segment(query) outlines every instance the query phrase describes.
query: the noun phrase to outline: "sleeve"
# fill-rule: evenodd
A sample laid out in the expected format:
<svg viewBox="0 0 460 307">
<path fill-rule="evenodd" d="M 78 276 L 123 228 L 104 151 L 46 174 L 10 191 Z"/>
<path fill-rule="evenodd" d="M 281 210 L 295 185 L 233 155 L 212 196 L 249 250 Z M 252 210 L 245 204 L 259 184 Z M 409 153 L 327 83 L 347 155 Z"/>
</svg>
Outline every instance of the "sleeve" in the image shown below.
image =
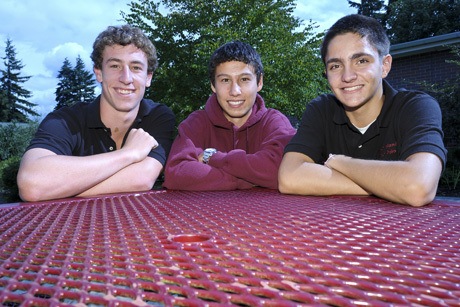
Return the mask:
<svg viewBox="0 0 460 307">
<path fill-rule="evenodd" d="M 251 183 L 252 185 L 274 189 L 278 189 L 278 171 L 282 158 L 284 149 L 294 134 L 295 130 L 287 118 L 277 110 L 269 109 L 263 119 L 258 123 L 249 129 L 249 151 L 238 149 L 232 150 L 227 153 L 217 152 L 210 160 L 209 164 L 235 177 Z M 257 130 L 251 133 L 251 129 Z"/>
<path fill-rule="evenodd" d="M 200 111 L 196 111 L 180 124 L 178 130 L 178 134 L 173 143 L 165 170 L 165 180 L 163 186 L 169 189 L 202 191 L 209 190 L 230 190 L 251 188 L 253 184 L 237 178 L 224 171 L 209 164 L 205 164 L 199 161 L 198 156 L 205 150 L 206 136 L 202 133 L 197 132 L 212 129 L 211 125 Z"/>
<path fill-rule="evenodd" d="M 174 137 L 175 123 L 175 116 L 171 109 L 165 105 L 159 104 L 148 118 L 143 120 L 143 125 L 140 126 L 155 138 L 159 145 L 158 147 L 154 149 L 149 153 L 149 157 L 151 157 L 157 160 L 164 166 L 166 163 L 167 158 L 169 154 Z"/>
<path fill-rule="evenodd" d="M 296 133 L 289 143 L 285 148 L 284 152 L 296 152 L 304 154 L 317 163 L 322 163 L 328 154 L 327 150 L 326 137 L 325 135 L 328 129 L 325 125 L 332 119 L 328 119 L 327 116 L 331 116 L 334 110 L 321 110 L 320 106 L 325 104 L 321 96 L 308 103 L 304 112 L 298 129 Z"/>
<path fill-rule="evenodd" d="M 409 93 L 403 106 L 398 114 L 400 127 L 398 130 L 401 135 L 401 159 L 404 160 L 411 155 L 418 152 L 429 152 L 438 156 L 445 167 L 447 152 L 443 143 L 442 118 L 442 114 L 438 102 L 432 97 L 426 94 L 417 92 L 415 93 Z"/>
<path fill-rule="evenodd" d="M 70 130 L 67 122 L 62 116 L 58 116 L 56 112 L 52 112 L 45 117 L 40 124 L 34 136 L 26 150 L 37 148 L 41 148 L 49 150 L 59 155 L 72 155 L 73 148 L 75 147 L 76 137 Z"/>
</svg>

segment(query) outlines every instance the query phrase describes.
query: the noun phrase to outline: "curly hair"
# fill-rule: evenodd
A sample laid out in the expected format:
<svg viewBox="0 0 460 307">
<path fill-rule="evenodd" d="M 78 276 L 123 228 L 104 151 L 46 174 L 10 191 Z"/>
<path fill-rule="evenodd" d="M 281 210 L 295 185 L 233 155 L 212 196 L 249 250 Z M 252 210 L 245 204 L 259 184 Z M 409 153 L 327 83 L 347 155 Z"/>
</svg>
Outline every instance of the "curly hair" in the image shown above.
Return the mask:
<svg viewBox="0 0 460 307">
<path fill-rule="evenodd" d="M 148 37 L 138 28 L 128 25 L 124 25 L 120 26 L 110 26 L 105 30 L 99 34 L 93 44 L 93 50 L 91 54 L 91 58 L 96 69 L 101 69 L 103 60 L 103 52 L 106 46 L 120 45 L 125 46 L 132 44 L 144 52 L 147 58 L 148 64 L 148 73 L 154 73 L 158 66 L 158 61 L 156 49 L 155 47 Z"/>
</svg>

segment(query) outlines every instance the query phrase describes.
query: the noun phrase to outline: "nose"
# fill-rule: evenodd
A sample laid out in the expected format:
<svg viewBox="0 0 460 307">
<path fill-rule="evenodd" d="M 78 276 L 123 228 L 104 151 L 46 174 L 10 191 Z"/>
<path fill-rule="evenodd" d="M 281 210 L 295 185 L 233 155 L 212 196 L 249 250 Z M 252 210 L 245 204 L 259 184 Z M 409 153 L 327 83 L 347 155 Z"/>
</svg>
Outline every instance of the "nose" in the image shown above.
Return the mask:
<svg viewBox="0 0 460 307">
<path fill-rule="evenodd" d="M 347 65 L 345 65 L 343 70 L 342 77 L 342 81 L 345 82 L 351 82 L 355 80 L 357 76 L 357 75 L 351 66 Z"/>
<path fill-rule="evenodd" d="M 235 96 L 239 96 L 237 95 L 241 94 L 241 89 L 238 83 L 236 82 L 232 82 L 230 90 L 230 95 Z"/>
<path fill-rule="evenodd" d="M 125 83 L 123 84 L 128 84 L 132 83 L 132 74 L 130 68 L 126 66 L 125 68 L 124 66 L 120 73 L 120 79 L 119 77 L 120 82 Z"/>
</svg>

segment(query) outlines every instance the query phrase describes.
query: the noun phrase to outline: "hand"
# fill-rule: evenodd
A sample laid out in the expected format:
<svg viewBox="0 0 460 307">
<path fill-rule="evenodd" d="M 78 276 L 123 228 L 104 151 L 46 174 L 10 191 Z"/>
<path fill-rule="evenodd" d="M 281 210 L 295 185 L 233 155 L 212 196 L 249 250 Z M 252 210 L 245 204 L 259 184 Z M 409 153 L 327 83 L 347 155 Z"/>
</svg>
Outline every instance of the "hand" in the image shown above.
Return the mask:
<svg viewBox="0 0 460 307">
<path fill-rule="evenodd" d="M 125 143 L 122 149 L 131 152 L 135 162 L 139 162 L 146 158 L 150 151 L 155 148 L 159 145 L 157 141 L 150 134 L 146 132 L 141 128 L 139 129 L 131 129 L 129 133 Z"/>
<path fill-rule="evenodd" d="M 198 157 L 198 161 L 201 163 L 203 163 L 204 150 Z"/>
<path fill-rule="evenodd" d="M 328 158 L 324 163 L 325 166 L 331 169 L 332 169 L 332 168 L 330 164 L 330 163 L 334 157 L 335 155 L 331 153 L 330 153 Z"/>
</svg>

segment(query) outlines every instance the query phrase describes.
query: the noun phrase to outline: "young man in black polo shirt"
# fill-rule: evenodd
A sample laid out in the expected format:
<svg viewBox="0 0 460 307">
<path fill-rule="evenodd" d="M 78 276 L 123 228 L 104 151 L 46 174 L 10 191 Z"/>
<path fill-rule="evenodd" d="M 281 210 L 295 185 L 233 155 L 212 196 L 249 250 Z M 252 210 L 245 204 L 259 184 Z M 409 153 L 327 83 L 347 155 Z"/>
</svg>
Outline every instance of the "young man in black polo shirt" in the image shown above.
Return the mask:
<svg viewBox="0 0 460 307">
<path fill-rule="evenodd" d="M 150 86 L 153 74 L 157 66 L 157 56 L 155 47 L 148 38 L 138 29 L 127 25 L 118 27 L 109 27 L 98 36 L 94 43 L 92 57 L 96 79 L 102 86 L 102 94 L 91 103 L 78 103 L 71 107 L 65 107 L 51 113 L 42 121 L 34 138 L 23 156 L 18 174 L 18 185 L 21 198 L 26 201 L 36 201 L 76 196 L 89 196 L 109 193 L 148 190 L 152 188 L 164 165 L 173 140 L 175 117 L 168 107 L 143 98 L 146 88 Z"/>
<path fill-rule="evenodd" d="M 391 69 L 392 58 L 389 52 L 390 44 L 384 28 L 375 19 L 360 15 L 349 15 L 340 19 L 327 32 L 321 50 L 327 79 L 334 95 L 322 95 L 308 104 L 298 131 L 286 148 L 279 172 L 279 190 L 283 193 L 310 195 L 374 195 L 394 202 L 416 206 L 424 205 L 434 200 L 440 175 L 446 160 L 446 150 L 443 144 L 443 133 L 441 127 L 441 113 L 438 103 L 430 96 L 420 92 L 393 89 L 384 79 Z"/>
</svg>

